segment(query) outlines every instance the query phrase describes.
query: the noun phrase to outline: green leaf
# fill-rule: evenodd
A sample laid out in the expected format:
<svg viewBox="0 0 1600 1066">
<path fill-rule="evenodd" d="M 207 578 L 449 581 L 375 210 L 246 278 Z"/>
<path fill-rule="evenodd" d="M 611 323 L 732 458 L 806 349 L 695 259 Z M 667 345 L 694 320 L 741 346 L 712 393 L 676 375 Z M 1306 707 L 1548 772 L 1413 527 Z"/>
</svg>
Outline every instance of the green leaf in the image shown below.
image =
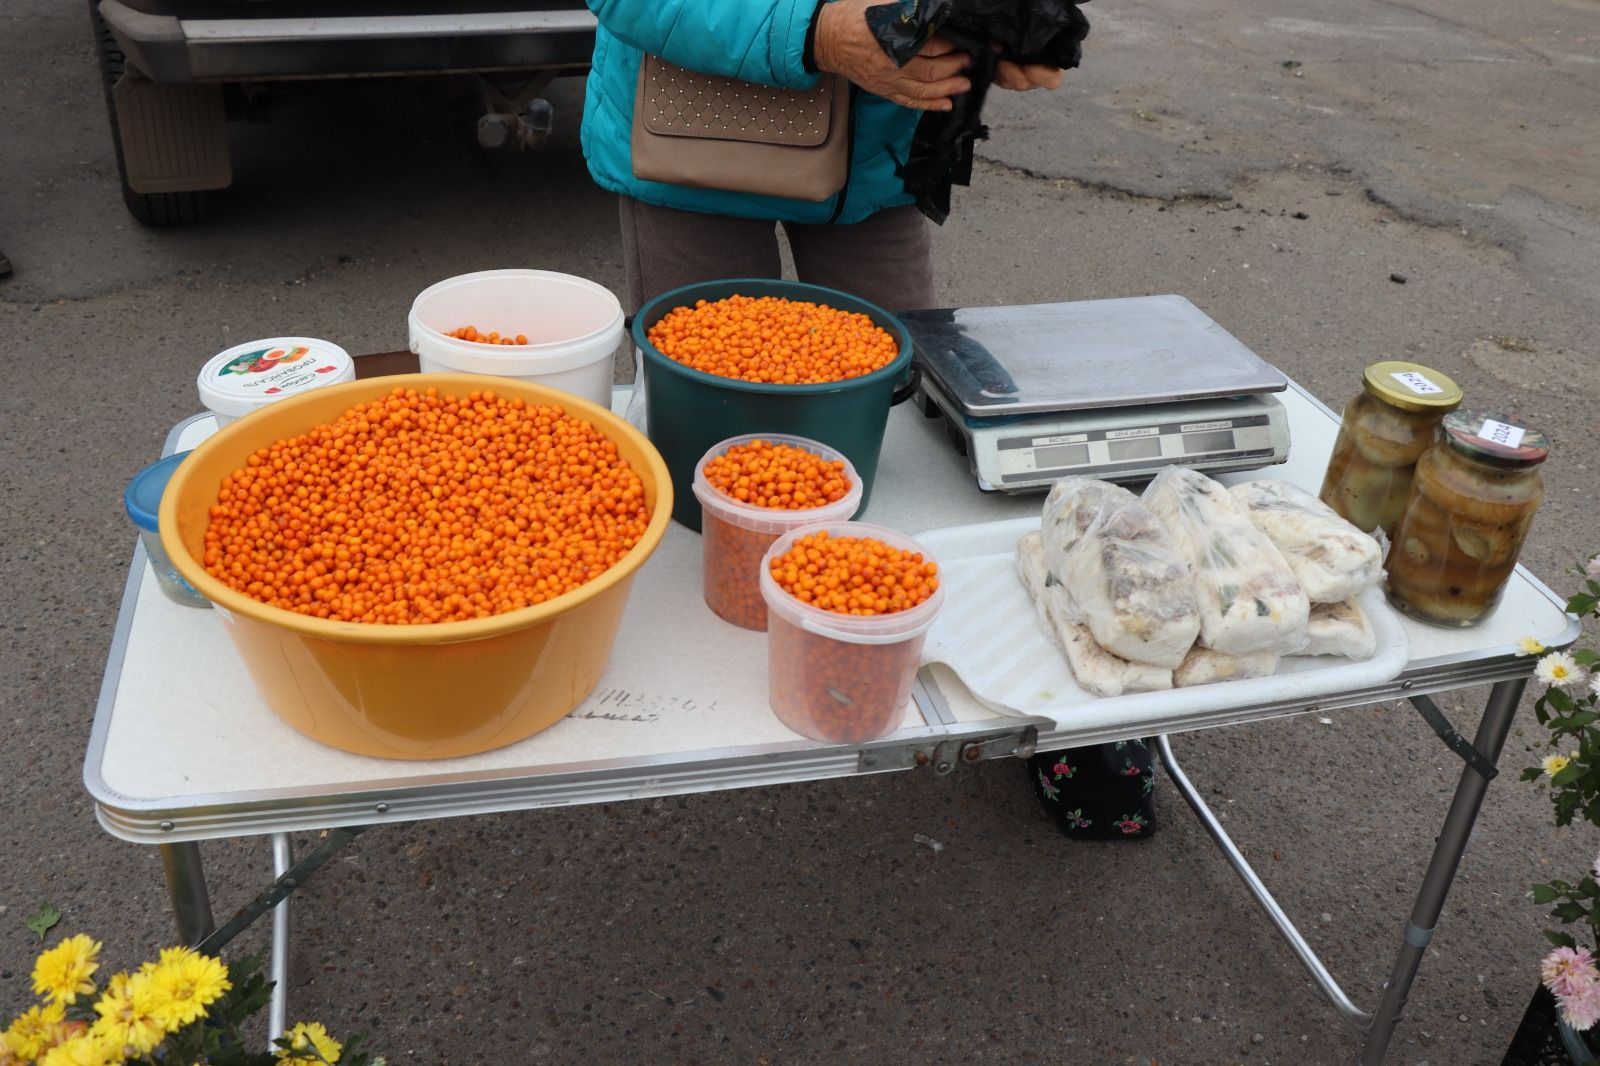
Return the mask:
<svg viewBox="0 0 1600 1066">
<path fill-rule="evenodd" d="M 41 904 L 37 910 L 24 921 L 27 928 L 37 934 L 40 940 L 44 940 L 49 930 L 59 923 L 62 913 L 50 903 L 46 902 Z"/>
<path fill-rule="evenodd" d="M 1589 898 L 1593 898 L 1600 897 L 1600 887 L 1593 878 L 1589 876 L 1585 876 L 1579 883 L 1577 887 L 1577 892 L 1583 896 Z"/>
<path fill-rule="evenodd" d="M 1600 652 L 1590 649 L 1580 649 L 1571 653 L 1575 661 L 1580 665 L 1587 667 L 1600 663 Z"/>
<path fill-rule="evenodd" d="M 1531 889 L 1531 894 L 1533 902 L 1541 905 L 1551 903 L 1556 899 L 1557 893 L 1553 886 L 1546 884 L 1534 884 Z"/>
<path fill-rule="evenodd" d="M 1546 690 L 1545 697 L 1549 706 L 1564 714 L 1575 709 L 1575 705 L 1570 695 L 1560 688 L 1551 687 Z"/>
<path fill-rule="evenodd" d="M 1543 775 L 1542 769 L 1538 767 L 1530 767 L 1525 769 L 1521 772 L 1520 779 L 1524 781 L 1531 781 L 1536 780 Z"/>
<path fill-rule="evenodd" d="M 1544 931 L 1544 935 L 1548 941 L 1557 947 L 1565 947 L 1571 949 L 1575 949 L 1577 945 L 1573 937 L 1565 933 L 1550 931 Z"/>
<path fill-rule="evenodd" d="M 1586 917 L 1588 912 L 1581 904 L 1569 901 L 1560 904 L 1551 911 L 1552 915 L 1568 923 L 1579 921 Z"/>
</svg>

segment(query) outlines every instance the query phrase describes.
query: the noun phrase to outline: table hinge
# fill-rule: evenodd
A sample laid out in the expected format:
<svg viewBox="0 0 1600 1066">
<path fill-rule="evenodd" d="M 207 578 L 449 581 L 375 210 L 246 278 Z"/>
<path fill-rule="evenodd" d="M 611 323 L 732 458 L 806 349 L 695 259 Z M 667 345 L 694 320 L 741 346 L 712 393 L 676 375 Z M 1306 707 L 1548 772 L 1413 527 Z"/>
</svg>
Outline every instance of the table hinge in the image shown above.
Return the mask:
<svg viewBox="0 0 1600 1066">
<path fill-rule="evenodd" d="M 929 766 L 938 774 L 949 774 L 959 762 L 975 762 L 987 759 L 1007 757 L 1028 758 L 1034 753 L 1037 739 L 1037 727 L 1030 725 L 1020 729 L 999 734 L 960 740 L 948 738 L 930 744 L 926 742 L 904 746 L 875 748 L 861 751 L 858 762 L 858 772 L 876 772 Z"/>
<path fill-rule="evenodd" d="M 1030 758 L 1035 752 L 1037 740 L 1037 726 L 1029 725 L 1018 730 L 997 735 L 969 740 L 962 743 L 960 753 L 962 761 L 971 763 L 989 759 L 1009 757 L 1023 759 Z"/>
<path fill-rule="evenodd" d="M 1407 697 L 1412 704 L 1442 741 L 1487 782 L 1493 780 L 1498 774 L 1498 768 L 1472 745 L 1468 740 L 1456 731 L 1434 702 L 1426 694 Z"/>
</svg>

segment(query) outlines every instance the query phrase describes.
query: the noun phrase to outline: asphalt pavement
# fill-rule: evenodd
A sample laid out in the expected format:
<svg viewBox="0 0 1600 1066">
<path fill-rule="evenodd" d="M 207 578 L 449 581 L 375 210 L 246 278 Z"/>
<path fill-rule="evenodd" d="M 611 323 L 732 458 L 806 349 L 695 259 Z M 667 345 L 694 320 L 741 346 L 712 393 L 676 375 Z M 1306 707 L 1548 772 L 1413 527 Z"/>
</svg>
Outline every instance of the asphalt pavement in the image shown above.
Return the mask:
<svg viewBox="0 0 1600 1066">
<path fill-rule="evenodd" d="M 1038 815 L 1019 764 L 985 763 L 940 778 L 928 772 L 377 829 L 358 841 L 297 896 L 292 1013 L 370 1036 L 394 1063 L 1331 1063 L 1351 1061 L 1358 1043 L 1268 927 L 1166 781 L 1158 782 L 1160 832 L 1143 844 L 1069 843 Z M 1547 494 L 1523 559 L 1562 592 L 1565 567 L 1600 547 L 1591 517 L 1600 450 L 1600 5 L 1593 0 L 1354 0 L 1346 3 L 1095 0 L 1085 63 L 1058 93 L 994 98 L 981 163 L 935 243 L 942 301 L 957 306 L 1180 292 L 1331 405 L 1343 403 L 1375 358 L 1415 358 L 1552 437 Z M 431 84 L 300 85 L 276 98 L 271 120 L 232 128 L 236 182 L 213 221 L 184 230 L 146 231 L 123 212 L 83 5 L 14 0 L 0 10 L 0 246 L 15 272 L 0 281 L 0 722 L 0 780 L 0 1017 L 21 1008 L 36 940 L 22 921 L 43 900 L 131 964 L 173 936 L 157 855 L 99 830 L 81 780 L 83 754 L 134 537 L 119 504 L 122 486 L 197 405 L 193 375 L 207 355 L 242 340 L 282 333 L 329 337 L 356 353 L 403 347 L 408 303 L 431 281 L 476 268 L 536 265 L 623 286 L 614 201 L 589 183 L 577 142 L 581 83 L 557 83 L 555 139 L 537 154 L 484 154 L 473 144 L 474 98 Z M 1384 705 L 1178 737 L 1187 768 L 1334 972 L 1362 1006 L 1375 1002 L 1461 764 L 1406 706 Z M 1393 1046 L 1396 1064 L 1496 1064 L 1536 983 L 1544 916 L 1525 896 L 1529 882 L 1582 873 L 1600 845 L 1592 828 L 1554 831 L 1544 795 L 1507 772 L 1495 783 Z M 204 846 L 219 912 L 239 905 L 268 879 L 265 840 Z M 1539 729 L 1525 707 L 1504 762 L 1531 765 Z M 1469 731 L 1486 692 L 1470 689 L 1440 702 Z"/>
</svg>

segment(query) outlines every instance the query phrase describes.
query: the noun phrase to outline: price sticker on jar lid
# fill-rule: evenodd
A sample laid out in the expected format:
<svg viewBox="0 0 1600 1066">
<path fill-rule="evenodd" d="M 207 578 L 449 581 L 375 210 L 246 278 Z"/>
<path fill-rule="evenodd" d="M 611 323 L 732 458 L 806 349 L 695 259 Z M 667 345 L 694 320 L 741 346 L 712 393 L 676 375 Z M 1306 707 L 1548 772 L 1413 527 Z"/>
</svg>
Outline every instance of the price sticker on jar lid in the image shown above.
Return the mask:
<svg viewBox="0 0 1600 1066">
<path fill-rule="evenodd" d="M 1526 430 L 1523 428 L 1492 419 L 1484 419 L 1476 434 L 1483 439 L 1514 449 L 1521 447 Z"/>
<path fill-rule="evenodd" d="M 1423 396 L 1444 394 L 1446 390 L 1422 374 L 1416 371 L 1392 372 L 1392 377 L 1412 393 Z"/>
<path fill-rule="evenodd" d="M 1444 439 L 1459 452 L 1475 459 L 1512 467 L 1522 467 L 1536 465 L 1548 457 L 1550 441 L 1539 429 L 1522 424 L 1500 410 L 1458 410 L 1446 416 L 1442 423 Z"/>
</svg>

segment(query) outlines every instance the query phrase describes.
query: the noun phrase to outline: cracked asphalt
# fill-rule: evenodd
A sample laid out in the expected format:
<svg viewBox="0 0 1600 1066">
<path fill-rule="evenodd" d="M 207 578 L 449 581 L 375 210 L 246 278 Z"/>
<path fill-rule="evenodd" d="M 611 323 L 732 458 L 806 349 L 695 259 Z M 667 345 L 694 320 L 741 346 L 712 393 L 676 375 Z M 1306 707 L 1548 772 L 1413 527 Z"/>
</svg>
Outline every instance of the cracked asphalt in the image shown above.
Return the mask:
<svg viewBox="0 0 1600 1066">
<path fill-rule="evenodd" d="M 383 828 L 361 838 L 297 896 L 291 1011 L 371 1036 L 392 1062 L 1316 1064 L 1352 1061 L 1358 1044 L 1260 917 L 1166 781 L 1158 784 L 1159 834 L 1136 846 L 1068 843 L 1040 818 L 1017 765 L 989 763 L 940 778 L 924 773 Z M 994 97 L 979 171 L 936 241 L 943 301 L 956 306 L 1180 292 L 1334 406 L 1352 394 L 1366 361 L 1401 356 L 1431 364 L 1552 436 L 1547 495 L 1524 561 L 1563 591 L 1562 568 L 1600 545 L 1592 520 L 1600 389 L 1600 6 L 1592 0 L 1378 2 L 1095 0 L 1085 63 L 1058 94 Z M 0 245 L 16 272 L 0 284 L 0 491 L 0 713 L 6 808 L 0 839 L 0 1015 L 21 1007 L 35 941 L 22 919 L 45 900 L 130 964 L 172 936 L 156 853 L 105 836 L 81 787 L 81 762 L 133 539 L 118 500 L 127 477 L 157 454 L 169 426 L 197 409 L 192 376 L 204 357 L 234 342 L 276 332 L 327 336 L 358 352 L 401 347 L 410 298 L 432 280 L 484 266 L 537 265 L 623 284 L 613 202 L 588 182 L 576 141 L 581 84 L 556 85 L 557 137 L 541 154 L 482 156 L 472 143 L 473 100 L 430 84 L 301 85 L 279 99 L 271 122 L 232 129 L 236 183 L 214 221 L 185 231 L 143 231 L 122 212 L 83 6 L 15 0 L 0 10 Z M 1357 1003 L 1374 1003 L 1460 765 L 1408 709 L 1380 706 L 1178 737 L 1187 769 Z M 1535 982 L 1543 915 L 1523 897 L 1530 881 L 1578 875 L 1600 844 L 1592 829 L 1553 830 L 1543 796 L 1508 772 L 1495 784 L 1393 1046 L 1393 1063 L 1498 1063 Z M 218 912 L 230 912 L 267 880 L 266 841 L 205 845 Z M 1537 728 L 1525 709 L 1504 764 L 1529 765 Z M 1485 692 L 1471 689 L 1440 702 L 1468 730 Z"/>
</svg>

